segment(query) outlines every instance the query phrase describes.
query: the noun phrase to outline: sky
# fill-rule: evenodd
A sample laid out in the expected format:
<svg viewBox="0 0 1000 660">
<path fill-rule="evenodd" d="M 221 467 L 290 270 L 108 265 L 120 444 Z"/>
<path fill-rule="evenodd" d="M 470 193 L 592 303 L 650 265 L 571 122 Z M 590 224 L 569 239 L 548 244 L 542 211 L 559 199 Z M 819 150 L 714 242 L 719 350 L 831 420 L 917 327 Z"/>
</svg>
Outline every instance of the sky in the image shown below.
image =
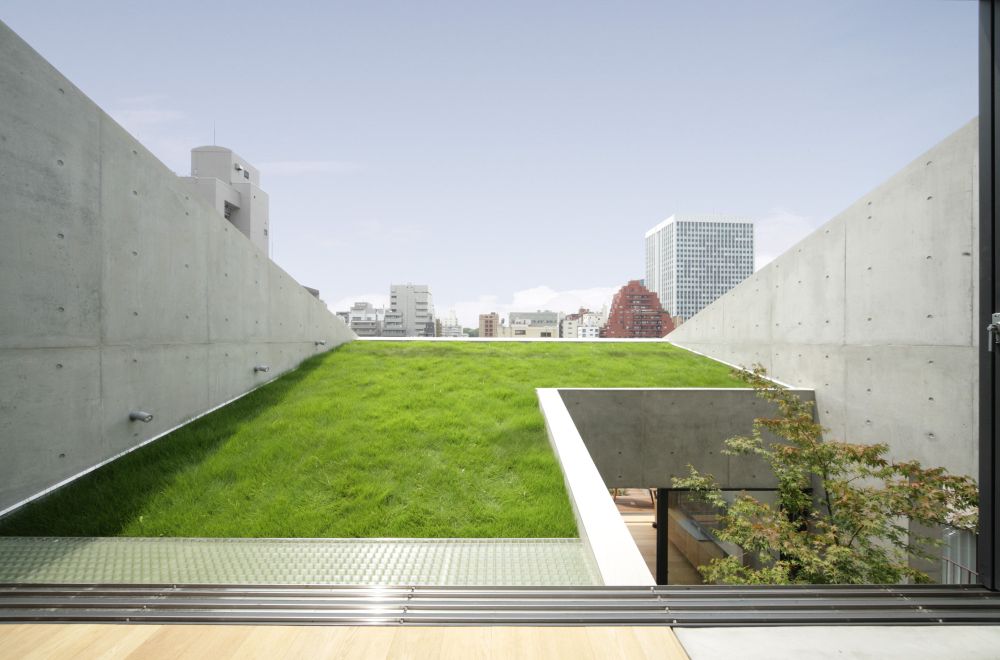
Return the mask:
<svg viewBox="0 0 1000 660">
<path fill-rule="evenodd" d="M 644 277 L 644 232 L 673 213 L 721 213 L 752 218 L 757 224 L 757 267 L 761 267 L 977 114 L 977 2 L 895 0 L 667 2 L 437 2 L 164 2 L 3 0 L 0 18 L 177 173 L 189 174 L 191 147 L 214 143 L 231 148 L 261 170 L 261 187 L 269 194 L 272 258 L 302 284 L 317 288 L 334 312 L 357 300 L 387 304 L 390 283 L 429 284 L 439 316 L 454 308 L 463 324 L 474 328 L 480 312 L 601 307 L 625 281 Z"/>
</svg>

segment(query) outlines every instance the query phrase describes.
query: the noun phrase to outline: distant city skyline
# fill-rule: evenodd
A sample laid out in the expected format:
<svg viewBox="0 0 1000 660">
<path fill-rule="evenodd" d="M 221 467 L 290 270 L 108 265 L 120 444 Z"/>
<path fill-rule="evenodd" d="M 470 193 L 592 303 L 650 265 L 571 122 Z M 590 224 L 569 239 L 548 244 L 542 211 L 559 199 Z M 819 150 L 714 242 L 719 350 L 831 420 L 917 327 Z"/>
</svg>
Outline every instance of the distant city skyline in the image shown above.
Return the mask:
<svg viewBox="0 0 1000 660">
<path fill-rule="evenodd" d="M 8 0 L 0 9 L 1 18 L 178 174 L 188 174 L 190 149 L 213 143 L 233 149 L 260 169 L 260 188 L 270 196 L 270 242 L 274 261 L 304 285 L 317 288 L 334 311 L 363 299 L 383 306 L 390 283 L 427 282 L 442 313 L 453 309 L 465 327 L 477 327 L 478 313 L 602 307 L 626 281 L 643 277 L 643 232 L 673 213 L 724 213 L 756 218 L 758 269 L 977 114 L 977 3 L 953 2 L 726 3 L 723 9 L 694 1 L 623 6 L 584 2 L 474 5 L 456 2 L 349 5 L 241 5 L 183 2 L 138 6 L 119 0 L 93 6 L 63 1 Z M 239 31 L 221 30 L 238 18 Z"/>
</svg>

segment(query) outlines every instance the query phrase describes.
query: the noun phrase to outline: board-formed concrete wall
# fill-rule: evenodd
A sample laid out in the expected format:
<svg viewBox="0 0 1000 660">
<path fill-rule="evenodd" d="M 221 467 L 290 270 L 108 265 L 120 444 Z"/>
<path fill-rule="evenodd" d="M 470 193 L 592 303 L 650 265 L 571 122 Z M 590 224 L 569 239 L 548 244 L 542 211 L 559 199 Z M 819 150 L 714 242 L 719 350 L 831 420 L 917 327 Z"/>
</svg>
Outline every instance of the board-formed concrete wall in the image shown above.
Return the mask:
<svg viewBox="0 0 1000 660">
<path fill-rule="evenodd" d="M 978 120 L 973 120 L 670 334 L 668 340 L 721 360 L 744 366 L 759 362 L 778 380 L 815 390 L 819 421 L 830 430 L 829 437 L 855 442 L 888 442 L 893 457 L 943 466 L 954 472 L 975 476 L 978 472 L 977 427 L 978 386 L 977 363 L 980 329 L 976 328 L 978 205 Z"/>
<path fill-rule="evenodd" d="M 762 459 L 749 456 L 730 456 L 723 453 L 724 441 L 735 436 L 750 435 L 756 417 L 775 417 L 776 405 L 759 397 L 750 389 L 678 388 L 560 388 L 559 393 L 607 488 L 643 487 L 648 488 L 670 488 L 674 477 L 689 476 L 689 464 L 704 473 L 712 474 L 723 489 L 772 489 L 778 486 L 773 473 Z M 808 390 L 793 390 L 803 400 L 814 401 L 814 393 Z M 776 442 L 777 438 L 765 432 L 765 442 Z"/>
<path fill-rule="evenodd" d="M 0 272 L 0 511 L 168 430 L 297 366 L 304 358 L 354 338 L 347 326 L 213 210 L 188 194 L 175 175 L 4 25 L 0 25 Z M 145 410 L 154 414 L 152 423 L 128 421 L 130 410 Z M 254 373 L 254 365 L 269 365 L 270 373 Z"/>
</svg>

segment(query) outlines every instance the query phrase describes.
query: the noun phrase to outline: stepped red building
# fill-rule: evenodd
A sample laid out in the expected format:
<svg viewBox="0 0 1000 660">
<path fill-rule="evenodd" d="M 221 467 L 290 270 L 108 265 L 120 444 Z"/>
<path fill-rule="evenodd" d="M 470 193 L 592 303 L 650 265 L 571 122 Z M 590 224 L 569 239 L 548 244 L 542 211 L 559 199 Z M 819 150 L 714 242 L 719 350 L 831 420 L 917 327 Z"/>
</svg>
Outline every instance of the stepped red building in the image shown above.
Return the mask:
<svg viewBox="0 0 1000 660">
<path fill-rule="evenodd" d="M 637 280 L 630 281 L 615 294 L 607 322 L 601 332 L 601 337 L 616 338 L 661 338 L 674 329 L 674 324 L 668 313 L 664 311 L 656 293 L 649 290 Z"/>
</svg>

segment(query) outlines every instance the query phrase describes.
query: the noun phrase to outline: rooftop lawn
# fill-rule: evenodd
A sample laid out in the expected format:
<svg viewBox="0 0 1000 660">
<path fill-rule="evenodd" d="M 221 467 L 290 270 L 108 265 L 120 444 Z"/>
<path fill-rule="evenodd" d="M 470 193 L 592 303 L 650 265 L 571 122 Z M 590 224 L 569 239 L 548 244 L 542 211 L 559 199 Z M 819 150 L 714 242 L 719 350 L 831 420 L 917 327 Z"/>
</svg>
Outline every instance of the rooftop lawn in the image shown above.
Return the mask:
<svg viewBox="0 0 1000 660">
<path fill-rule="evenodd" d="M 306 361 L 298 369 L 235 402 L 80 479 L 0 521 L 0 535 L 247 537 L 569 537 L 578 534 L 560 470 L 548 442 L 534 387 L 738 387 L 726 366 L 663 343 L 354 342 Z"/>
</svg>

